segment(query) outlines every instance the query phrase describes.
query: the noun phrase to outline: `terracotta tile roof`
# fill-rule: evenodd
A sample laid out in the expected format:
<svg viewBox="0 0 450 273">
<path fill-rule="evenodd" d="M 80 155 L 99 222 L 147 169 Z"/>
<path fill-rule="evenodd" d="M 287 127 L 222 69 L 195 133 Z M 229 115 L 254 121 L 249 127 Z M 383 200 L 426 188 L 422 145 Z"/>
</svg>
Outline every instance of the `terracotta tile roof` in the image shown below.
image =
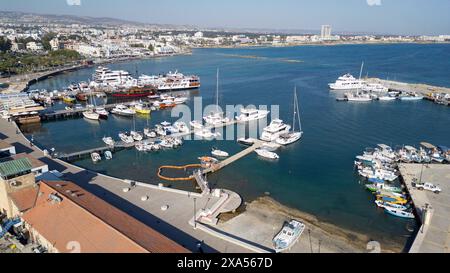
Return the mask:
<svg viewBox="0 0 450 273">
<path fill-rule="evenodd" d="M 40 186 L 40 193 L 35 207 L 24 214 L 23 218 L 28 223 L 57 248 L 61 252 L 70 252 L 67 248 L 67 244 L 73 241 L 80 242 L 81 251 L 90 253 L 99 252 L 105 253 L 110 252 L 157 252 L 162 253 L 187 252 L 187 250 L 168 238 L 157 232 L 139 221 L 71 182 L 64 181 L 52 182 L 41 181 Z M 62 198 L 61 202 L 49 202 L 49 194 L 56 194 Z"/>
<path fill-rule="evenodd" d="M 21 212 L 23 212 L 32 208 L 35 204 L 38 195 L 39 189 L 38 185 L 33 187 L 27 188 L 14 192 L 8 193 L 8 194 L 12 200 L 19 210 Z"/>
</svg>

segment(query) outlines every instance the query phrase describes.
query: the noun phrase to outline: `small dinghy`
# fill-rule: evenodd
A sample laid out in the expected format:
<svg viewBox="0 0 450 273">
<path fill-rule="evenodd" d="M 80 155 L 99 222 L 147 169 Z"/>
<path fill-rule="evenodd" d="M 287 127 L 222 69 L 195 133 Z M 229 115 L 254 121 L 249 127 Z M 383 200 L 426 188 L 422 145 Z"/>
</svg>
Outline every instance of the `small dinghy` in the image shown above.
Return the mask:
<svg viewBox="0 0 450 273">
<path fill-rule="evenodd" d="M 114 146 L 115 142 L 114 141 L 111 137 L 105 137 L 101 140 L 103 140 L 103 142 L 109 146 Z"/>
<path fill-rule="evenodd" d="M 100 161 L 101 161 L 101 157 L 99 153 L 94 152 L 92 153 L 91 154 L 91 158 L 94 163 L 96 163 Z"/>
<path fill-rule="evenodd" d="M 296 220 L 291 220 L 289 223 L 285 223 L 282 229 L 273 239 L 273 244 L 276 252 L 278 253 L 286 250 L 293 246 L 295 242 L 296 242 L 303 232 L 305 228 L 305 225 L 301 222 Z"/>
<path fill-rule="evenodd" d="M 111 160 L 113 158 L 112 153 L 111 151 L 106 151 L 105 154 L 105 159 L 107 160 Z"/>
<path fill-rule="evenodd" d="M 220 150 L 214 147 L 213 146 L 211 153 L 213 156 L 220 157 L 227 157 L 230 155 L 227 152 L 223 151 Z"/>
</svg>

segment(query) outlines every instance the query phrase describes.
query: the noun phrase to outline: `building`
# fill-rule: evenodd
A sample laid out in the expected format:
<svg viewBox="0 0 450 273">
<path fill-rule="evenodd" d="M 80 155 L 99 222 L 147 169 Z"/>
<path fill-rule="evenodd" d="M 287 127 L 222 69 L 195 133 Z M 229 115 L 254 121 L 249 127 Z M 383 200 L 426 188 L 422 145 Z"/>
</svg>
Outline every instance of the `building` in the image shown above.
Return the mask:
<svg viewBox="0 0 450 273">
<path fill-rule="evenodd" d="M 0 158 L 7 157 L 11 155 L 12 155 L 16 154 L 16 150 L 14 146 L 2 140 L 0 140 Z"/>
<path fill-rule="evenodd" d="M 203 32 L 199 32 L 201 31 L 197 32 L 194 34 L 195 39 L 196 38 L 203 38 L 204 34 L 203 36 Z"/>
<path fill-rule="evenodd" d="M 55 51 L 61 49 L 62 49 L 62 47 L 61 43 L 60 43 L 58 38 L 53 38 L 55 39 L 50 40 L 50 43 L 49 41 L 51 48 L 51 50 Z"/>
<path fill-rule="evenodd" d="M 13 217 L 18 215 L 19 210 L 14 204 L 12 200 L 12 196 L 13 196 L 22 190 L 26 190 L 35 186 L 35 176 L 32 170 L 33 167 L 31 163 L 28 158 L 21 158 L 19 159 L 11 160 L 0 163 L 0 214 L 2 214 L 9 218 Z"/>
<path fill-rule="evenodd" d="M 25 203 L 23 196 L 15 196 L 15 200 L 20 200 L 15 206 L 20 210 L 24 228 L 28 231 L 31 241 L 42 246 L 52 253 L 72 252 L 91 253 L 184 253 L 188 252 L 185 248 L 122 211 L 114 207 L 71 182 L 63 181 L 52 182 L 42 181 L 37 184 L 38 190 L 31 188 L 21 194 L 29 197 L 33 200 Z M 30 207 L 31 203 L 35 204 Z"/>
<path fill-rule="evenodd" d="M 40 43 L 34 42 L 30 42 L 26 44 L 26 46 L 27 50 L 36 51 L 42 51 L 44 48 L 42 44 Z"/>
<path fill-rule="evenodd" d="M 321 30 L 321 39 L 327 39 L 331 37 L 331 26 L 329 25 L 322 25 Z"/>
</svg>

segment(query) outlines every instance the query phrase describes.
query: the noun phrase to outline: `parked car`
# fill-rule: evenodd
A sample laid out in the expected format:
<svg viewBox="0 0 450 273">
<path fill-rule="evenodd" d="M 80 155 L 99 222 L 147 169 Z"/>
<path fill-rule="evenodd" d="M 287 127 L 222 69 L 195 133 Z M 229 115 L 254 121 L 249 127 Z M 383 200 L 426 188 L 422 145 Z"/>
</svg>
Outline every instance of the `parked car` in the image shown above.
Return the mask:
<svg viewBox="0 0 450 273">
<path fill-rule="evenodd" d="M 436 186 L 431 183 L 425 183 L 421 184 L 416 184 L 416 188 L 420 190 L 427 190 L 433 192 L 437 194 L 441 192 L 441 189 L 437 186 Z"/>
</svg>

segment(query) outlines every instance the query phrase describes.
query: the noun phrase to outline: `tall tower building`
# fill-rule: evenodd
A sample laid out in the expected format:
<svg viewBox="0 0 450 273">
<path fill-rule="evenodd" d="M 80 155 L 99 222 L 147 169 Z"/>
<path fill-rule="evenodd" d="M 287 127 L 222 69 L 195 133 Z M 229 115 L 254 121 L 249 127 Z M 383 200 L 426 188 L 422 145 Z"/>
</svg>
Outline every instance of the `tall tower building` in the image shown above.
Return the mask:
<svg viewBox="0 0 450 273">
<path fill-rule="evenodd" d="M 326 39 L 331 37 L 331 26 L 329 25 L 322 25 L 321 32 L 321 37 L 322 39 Z"/>
</svg>

